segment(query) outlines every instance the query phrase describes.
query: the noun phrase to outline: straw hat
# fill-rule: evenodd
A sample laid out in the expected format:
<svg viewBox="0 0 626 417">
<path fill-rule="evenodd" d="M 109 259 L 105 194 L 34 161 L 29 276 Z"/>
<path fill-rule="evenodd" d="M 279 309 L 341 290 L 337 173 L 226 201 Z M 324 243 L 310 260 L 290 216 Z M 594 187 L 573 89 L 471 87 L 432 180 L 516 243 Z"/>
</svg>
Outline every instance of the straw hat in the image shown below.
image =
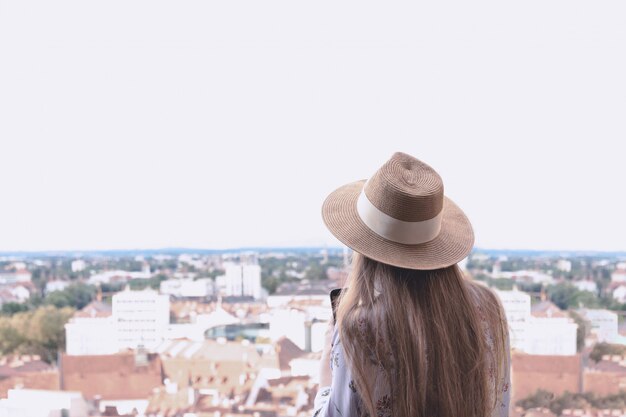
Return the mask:
<svg viewBox="0 0 626 417">
<path fill-rule="evenodd" d="M 353 250 L 375 260 L 388 264 L 411 269 L 431 270 L 450 266 L 465 258 L 471 250 L 474 242 L 474 234 L 469 220 L 460 208 L 444 195 L 444 188 L 441 178 L 434 169 L 410 155 L 398 152 L 393 155 L 371 178 L 347 184 L 332 192 L 323 203 L 322 214 L 325 224 L 338 239 Z"/>
</svg>

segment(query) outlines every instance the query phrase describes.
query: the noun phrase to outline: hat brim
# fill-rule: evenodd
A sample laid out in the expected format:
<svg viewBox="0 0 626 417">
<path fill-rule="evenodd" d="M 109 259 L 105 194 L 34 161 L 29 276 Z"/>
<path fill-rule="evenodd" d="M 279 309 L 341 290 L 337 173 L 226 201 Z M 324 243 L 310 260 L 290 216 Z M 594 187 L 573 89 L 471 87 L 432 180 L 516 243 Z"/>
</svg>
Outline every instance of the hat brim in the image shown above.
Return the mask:
<svg viewBox="0 0 626 417">
<path fill-rule="evenodd" d="M 326 225 L 333 235 L 348 247 L 365 256 L 383 263 L 400 267 L 412 269 L 430 270 L 442 268 L 452 265 L 462 260 L 471 252 L 474 242 L 474 234 L 468 218 L 458 206 L 448 198 L 444 196 L 442 221 L 440 233 L 432 240 L 421 244 L 413 245 L 398 243 L 382 237 L 369 229 L 361 219 L 357 211 L 357 201 L 364 185 L 366 180 L 361 180 L 343 186 L 332 192 L 325 200 L 322 207 L 322 216 Z"/>
</svg>

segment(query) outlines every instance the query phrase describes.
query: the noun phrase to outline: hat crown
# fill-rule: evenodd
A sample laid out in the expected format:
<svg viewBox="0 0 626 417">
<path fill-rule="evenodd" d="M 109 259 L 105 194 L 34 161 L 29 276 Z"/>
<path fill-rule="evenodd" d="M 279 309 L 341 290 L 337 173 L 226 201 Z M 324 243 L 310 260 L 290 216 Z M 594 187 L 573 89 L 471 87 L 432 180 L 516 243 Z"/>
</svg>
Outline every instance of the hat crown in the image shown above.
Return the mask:
<svg viewBox="0 0 626 417">
<path fill-rule="evenodd" d="M 443 181 L 437 172 L 430 166 L 408 154 L 397 152 L 369 179 L 363 191 L 372 204 L 381 211 L 391 217 L 407 222 L 416 222 L 428 220 L 437 216 L 443 208 L 444 194 Z"/>
</svg>

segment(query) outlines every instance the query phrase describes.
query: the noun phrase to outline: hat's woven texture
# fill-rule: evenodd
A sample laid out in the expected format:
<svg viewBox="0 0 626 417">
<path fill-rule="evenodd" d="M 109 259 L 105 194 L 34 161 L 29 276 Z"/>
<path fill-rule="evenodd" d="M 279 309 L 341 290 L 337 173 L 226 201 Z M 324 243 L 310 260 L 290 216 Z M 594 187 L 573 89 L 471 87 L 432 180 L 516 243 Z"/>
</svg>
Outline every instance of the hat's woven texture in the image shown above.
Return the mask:
<svg viewBox="0 0 626 417">
<path fill-rule="evenodd" d="M 400 243 L 384 238 L 370 229 L 361 218 L 357 210 L 357 201 L 365 184 L 365 180 L 354 182 L 343 186 L 331 193 L 322 204 L 322 215 L 325 223 L 331 232 L 342 242 L 357 252 L 381 262 L 405 268 L 431 270 L 453 265 L 468 255 L 473 246 L 474 236 L 470 222 L 461 209 L 443 194 L 443 183 L 440 177 L 431 167 L 409 155 L 397 153 L 369 179 L 365 193 L 370 202 L 380 210 L 395 219 L 414 222 L 432 219 L 442 210 L 441 229 L 435 238 L 427 242 L 413 245 Z"/>
<path fill-rule="evenodd" d="M 429 166 L 420 161 L 405 154 L 396 154 L 396 157 L 389 160 L 369 179 L 368 186 L 365 191 L 369 200 L 380 210 L 394 218 L 405 221 L 420 221 L 429 219 L 434 217 L 441 211 L 443 202 L 443 183 L 439 175 Z"/>
</svg>

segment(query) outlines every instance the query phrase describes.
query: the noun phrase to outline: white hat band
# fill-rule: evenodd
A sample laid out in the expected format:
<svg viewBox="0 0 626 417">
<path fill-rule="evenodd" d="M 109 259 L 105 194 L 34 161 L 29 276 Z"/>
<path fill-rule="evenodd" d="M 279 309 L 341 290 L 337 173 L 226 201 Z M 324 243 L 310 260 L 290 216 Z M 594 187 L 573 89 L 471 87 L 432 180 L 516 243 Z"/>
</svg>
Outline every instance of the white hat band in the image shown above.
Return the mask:
<svg viewBox="0 0 626 417">
<path fill-rule="evenodd" d="M 378 235 L 391 241 L 404 244 L 419 244 L 427 242 L 435 238 L 440 232 L 443 213 L 443 209 L 434 217 L 428 220 L 412 222 L 396 219 L 379 210 L 378 208 L 374 206 L 364 192 L 364 187 L 357 201 L 357 211 L 361 219 L 369 229 Z"/>
</svg>

